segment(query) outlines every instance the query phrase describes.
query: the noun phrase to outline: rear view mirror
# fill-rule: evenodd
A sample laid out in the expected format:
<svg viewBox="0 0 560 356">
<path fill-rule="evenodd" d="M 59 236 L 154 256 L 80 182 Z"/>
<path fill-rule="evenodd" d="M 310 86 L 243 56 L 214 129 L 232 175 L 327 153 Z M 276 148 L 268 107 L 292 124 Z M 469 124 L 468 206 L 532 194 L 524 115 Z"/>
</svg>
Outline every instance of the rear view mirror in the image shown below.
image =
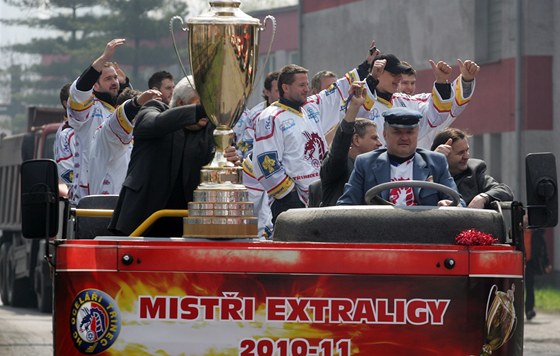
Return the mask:
<svg viewBox="0 0 560 356">
<path fill-rule="evenodd" d="M 526 156 L 526 182 L 528 219 L 529 227 L 553 227 L 557 225 L 558 221 L 558 193 L 556 169 L 555 158 L 552 153 L 532 153 Z"/>
<path fill-rule="evenodd" d="M 23 162 L 21 166 L 21 201 L 22 223 L 22 233 L 25 238 L 48 238 L 56 235 L 58 230 L 59 211 L 58 202 L 58 176 L 56 163 L 52 160 L 31 160 Z"/>
</svg>

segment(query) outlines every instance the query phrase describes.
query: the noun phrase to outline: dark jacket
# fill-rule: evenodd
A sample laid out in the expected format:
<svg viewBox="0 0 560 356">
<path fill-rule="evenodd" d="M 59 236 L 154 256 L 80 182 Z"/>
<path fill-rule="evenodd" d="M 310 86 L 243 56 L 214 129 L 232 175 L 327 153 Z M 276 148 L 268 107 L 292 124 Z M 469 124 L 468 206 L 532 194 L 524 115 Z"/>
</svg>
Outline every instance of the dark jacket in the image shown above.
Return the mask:
<svg viewBox="0 0 560 356">
<path fill-rule="evenodd" d="M 544 233 L 545 229 L 538 229 L 530 230 L 531 237 L 530 241 L 531 247 L 530 245 L 531 255 L 526 264 L 527 272 L 540 275 L 546 273 L 545 269 L 550 263 L 548 258 L 547 249 Z"/>
<path fill-rule="evenodd" d="M 109 229 L 121 234 L 128 235 L 132 232 L 148 217 L 157 210 L 170 208 L 179 209 L 187 209 L 187 202 L 192 201 L 194 189 L 200 184 L 200 168 L 212 159 L 214 151 L 214 144 L 212 136 L 214 127 L 210 124 L 198 131 L 188 131 L 185 126 L 194 124 L 205 114 L 200 106 L 190 105 L 170 109 L 167 105 L 159 101 L 153 100 L 144 105 L 137 115 L 134 131 L 134 144 L 127 173 Z M 179 227 L 178 234 L 182 235 Z"/>
<path fill-rule="evenodd" d="M 320 172 L 322 193 L 321 206 L 334 206 L 344 191 L 344 186 L 350 177 L 354 166 L 354 160 L 350 158 L 348 154 L 354 132 L 354 123 L 350 123 L 343 120 L 338 127 L 332 142 L 331 147 L 325 159 L 323 160 Z"/>
<path fill-rule="evenodd" d="M 506 184 L 500 183 L 486 173 L 487 166 L 485 162 L 481 160 L 470 158 L 467 163 L 467 169 L 463 172 L 453 177 L 459 191 L 466 203 L 468 205 L 473 198 L 480 193 L 487 193 L 491 201 L 513 201 L 513 192 Z"/>
</svg>

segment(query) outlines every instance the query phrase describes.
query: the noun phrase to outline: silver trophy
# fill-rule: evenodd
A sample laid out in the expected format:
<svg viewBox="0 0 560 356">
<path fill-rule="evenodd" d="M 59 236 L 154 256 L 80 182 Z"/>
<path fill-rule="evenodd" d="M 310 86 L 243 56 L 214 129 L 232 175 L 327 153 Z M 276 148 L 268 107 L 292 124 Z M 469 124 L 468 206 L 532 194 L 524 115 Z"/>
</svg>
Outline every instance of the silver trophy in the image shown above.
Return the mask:
<svg viewBox="0 0 560 356">
<path fill-rule="evenodd" d="M 223 153 L 225 148 L 232 144 L 234 134 L 231 128 L 236 123 L 243 111 L 254 84 L 255 76 L 257 71 L 259 34 L 262 29 L 260 20 L 247 15 L 239 9 L 240 1 L 209 1 L 210 11 L 199 16 L 187 19 L 185 28 L 182 18 L 175 16 L 170 20 L 170 28 L 175 50 L 184 73 L 188 77 L 180 57 L 173 32 L 173 21 L 180 21 L 182 30 L 188 32 L 188 43 L 190 63 L 196 88 L 209 119 L 215 125 L 214 138 L 216 145 L 216 153 L 213 161 L 201 170 L 201 185 L 194 191 L 194 201 L 189 203 L 189 217 L 185 218 L 184 236 L 214 238 L 238 238 L 257 237 L 257 219 L 254 215 L 253 204 L 248 201 L 248 192 L 241 182 L 242 168 L 234 165 L 226 160 Z M 273 40 L 277 21 L 271 16 L 267 16 L 264 22 L 269 19 L 273 22 Z M 266 60 L 267 62 L 272 44 L 271 40 Z"/>
</svg>

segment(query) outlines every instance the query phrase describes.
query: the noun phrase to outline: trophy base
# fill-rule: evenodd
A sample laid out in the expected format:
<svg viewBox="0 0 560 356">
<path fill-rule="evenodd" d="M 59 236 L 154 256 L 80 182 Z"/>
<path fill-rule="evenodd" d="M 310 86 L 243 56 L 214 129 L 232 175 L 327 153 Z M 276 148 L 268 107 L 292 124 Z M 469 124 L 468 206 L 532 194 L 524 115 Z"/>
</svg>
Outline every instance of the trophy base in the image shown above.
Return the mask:
<svg viewBox="0 0 560 356">
<path fill-rule="evenodd" d="M 202 182 L 194 192 L 194 200 L 188 204 L 189 216 L 183 219 L 183 237 L 224 239 L 245 238 L 256 238 L 258 234 L 258 220 L 255 216 L 253 203 L 248 201 L 248 191 L 242 184 L 232 183 L 232 181 L 240 182 L 242 168 L 238 167 L 203 167 L 201 172 Z M 239 180 L 232 179 L 239 176 Z"/>
<path fill-rule="evenodd" d="M 201 171 L 201 186 L 213 184 L 233 184 L 242 185 L 242 173 L 243 169 L 241 167 L 231 166 L 215 166 L 209 165 L 203 167 Z"/>
</svg>

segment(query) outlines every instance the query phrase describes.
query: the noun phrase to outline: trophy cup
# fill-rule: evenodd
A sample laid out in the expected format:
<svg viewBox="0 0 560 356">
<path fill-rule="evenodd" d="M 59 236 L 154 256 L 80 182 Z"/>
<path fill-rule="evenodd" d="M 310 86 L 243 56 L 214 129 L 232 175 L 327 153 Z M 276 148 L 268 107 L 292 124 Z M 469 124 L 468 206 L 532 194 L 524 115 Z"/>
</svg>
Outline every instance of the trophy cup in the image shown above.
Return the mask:
<svg viewBox="0 0 560 356">
<path fill-rule="evenodd" d="M 183 235 L 187 237 L 220 238 L 252 238 L 257 236 L 257 221 L 252 203 L 248 199 L 248 192 L 241 181 L 242 168 L 235 166 L 224 158 L 224 149 L 231 144 L 233 137 L 232 127 L 240 117 L 253 87 L 258 61 L 258 43 L 259 31 L 264 29 L 259 20 L 248 15 L 239 9 L 240 1 L 233 0 L 227 1 L 209 1 L 210 11 L 197 17 L 187 19 L 187 28 L 183 27 L 183 20 L 177 15 L 170 20 L 170 28 L 175 50 L 184 73 L 188 77 L 180 57 L 173 32 L 173 23 L 176 19 L 181 22 L 183 32 L 188 30 L 188 43 L 191 68 L 197 91 L 210 121 L 216 126 L 214 133 L 216 151 L 213 161 L 201 169 L 201 183 L 194 192 L 193 202 L 189 202 L 189 217 L 184 218 Z M 271 16 L 267 16 L 264 21 L 271 18 L 274 30 L 265 63 L 269 56 L 276 27 L 275 19 Z"/>
<path fill-rule="evenodd" d="M 496 285 L 493 285 L 488 298 L 487 305 L 485 327 L 485 343 L 482 348 L 481 355 L 485 356 L 490 355 L 496 350 L 505 344 L 511 337 L 515 328 L 516 320 L 516 316 L 514 306 L 514 298 L 515 284 L 506 292 L 499 291 Z M 490 301 L 494 290 L 494 298 L 490 306 Z M 490 308 L 488 309 L 489 304 Z"/>
</svg>

